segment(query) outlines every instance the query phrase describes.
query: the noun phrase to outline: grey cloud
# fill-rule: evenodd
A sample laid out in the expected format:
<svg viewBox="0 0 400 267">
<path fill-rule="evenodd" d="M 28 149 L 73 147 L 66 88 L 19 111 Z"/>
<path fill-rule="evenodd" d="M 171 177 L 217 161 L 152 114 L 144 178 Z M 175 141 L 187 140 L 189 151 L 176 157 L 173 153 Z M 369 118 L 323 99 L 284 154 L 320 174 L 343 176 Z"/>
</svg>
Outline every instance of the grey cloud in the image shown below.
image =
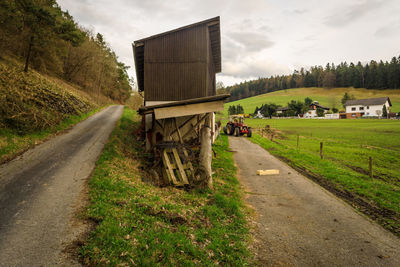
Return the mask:
<svg viewBox="0 0 400 267">
<path fill-rule="evenodd" d="M 230 38 L 226 38 L 223 34 L 222 38 L 221 43 L 222 41 L 222 58 L 225 62 L 225 60 L 230 61 L 237 61 L 242 53 L 243 53 L 243 47 L 231 39 Z"/>
<path fill-rule="evenodd" d="M 261 25 L 258 27 L 258 31 L 265 32 L 271 32 L 272 30 L 272 28 L 266 25 Z"/>
<path fill-rule="evenodd" d="M 282 74 L 291 72 L 287 66 L 283 66 L 271 61 L 263 59 L 256 59 L 248 57 L 240 62 L 240 65 L 236 62 L 225 62 L 223 66 L 223 70 L 222 74 L 228 76 L 232 76 L 232 77 L 245 79 L 261 77 L 268 77 L 272 75 Z"/>
<path fill-rule="evenodd" d="M 240 44 L 249 52 L 258 52 L 267 48 L 271 48 L 274 44 L 268 37 L 262 34 L 257 33 L 253 32 L 231 32 L 227 34 L 231 38 L 236 42 Z"/>
<path fill-rule="evenodd" d="M 392 22 L 391 23 L 381 27 L 377 29 L 375 33 L 373 34 L 377 37 L 392 37 L 400 32 L 400 20 Z"/>
<path fill-rule="evenodd" d="M 300 15 L 305 13 L 309 11 L 306 9 L 295 9 L 294 8 L 293 13 L 298 14 Z"/>
<path fill-rule="evenodd" d="M 385 4 L 383 3 L 385 2 L 379 1 L 364 0 L 353 5 L 341 8 L 331 15 L 325 18 L 324 24 L 328 26 L 335 27 L 342 27 L 347 25 L 357 20 L 366 15 L 370 12 L 375 10 Z"/>
</svg>

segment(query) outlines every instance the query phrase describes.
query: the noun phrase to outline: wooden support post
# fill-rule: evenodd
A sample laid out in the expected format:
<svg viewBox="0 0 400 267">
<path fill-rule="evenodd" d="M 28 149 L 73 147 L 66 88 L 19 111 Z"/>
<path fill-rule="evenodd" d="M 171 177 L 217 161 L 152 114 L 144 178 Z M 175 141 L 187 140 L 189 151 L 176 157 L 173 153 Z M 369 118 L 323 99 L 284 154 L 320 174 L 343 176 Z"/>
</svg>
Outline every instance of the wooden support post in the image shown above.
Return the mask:
<svg viewBox="0 0 400 267">
<path fill-rule="evenodd" d="M 370 178 L 373 178 L 373 170 L 372 166 L 373 164 L 373 160 L 371 156 L 369 158 L 369 174 Z"/>
<path fill-rule="evenodd" d="M 299 134 L 297 134 L 297 149 L 299 149 Z"/>
<path fill-rule="evenodd" d="M 320 142 L 320 156 L 322 160 L 323 158 L 323 142 Z"/>
<path fill-rule="evenodd" d="M 200 164 L 202 170 L 201 181 L 203 185 L 204 186 L 212 189 L 213 187 L 212 176 L 211 164 L 212 158 L 211 135 L 211 130 L 208 126 L 203 126 L 200 132 L 201 141 L 201 145 L 199 158 Z"/>
</svg>

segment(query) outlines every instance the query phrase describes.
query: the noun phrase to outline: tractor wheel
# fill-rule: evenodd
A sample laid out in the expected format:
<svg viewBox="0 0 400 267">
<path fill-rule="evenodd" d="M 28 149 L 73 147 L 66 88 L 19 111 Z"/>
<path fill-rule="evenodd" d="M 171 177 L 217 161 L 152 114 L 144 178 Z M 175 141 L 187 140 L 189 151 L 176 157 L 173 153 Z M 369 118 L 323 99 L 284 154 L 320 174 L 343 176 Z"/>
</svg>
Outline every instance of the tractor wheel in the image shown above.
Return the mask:
<svg viewBox="0 0 400 267">
<path fill-rule="evenodd" d="M 234 135 L 237 137 L 241 136 L 240 135 L 240 131 L 239 127 L 236 127 L 234 131 Z"/>
<path fill-rule="evenodd" d="M 227 126 L 224 126 L 223 131 L 225 134 L 228 134 L 228 131 Z"/>
<path fill-rule="evenodd" d="M 227 127 L 227 131 L 229 135 L 233 135 L 234 133 L 234 129 L 232 125 L 228 125 Z"/>
<path fill-rule="evenodd" d="M 249 128 L 248 129 L 247 137 L 251 137 L 252 135 L 252 130 L 253 129 Z"/>
</svg>

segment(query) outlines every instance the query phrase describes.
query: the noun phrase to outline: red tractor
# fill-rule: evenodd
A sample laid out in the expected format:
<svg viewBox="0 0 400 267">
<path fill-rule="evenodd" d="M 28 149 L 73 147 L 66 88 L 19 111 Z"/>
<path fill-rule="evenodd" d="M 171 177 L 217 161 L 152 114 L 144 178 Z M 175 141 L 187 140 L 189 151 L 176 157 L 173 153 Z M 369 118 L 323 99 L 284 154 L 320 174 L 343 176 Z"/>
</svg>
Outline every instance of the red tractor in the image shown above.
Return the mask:
<svg viewBox="0 0 400 267">
<path fill-rule="evenodd" d="M 246 133 L 247 137 L 251 137 L 252 133 L 252 129 L 246 125 L 244 123 L 244 119 L 243 115 L 232 115 L 229 117 L 229 121 L 227 124 L 223 129 L 225 134 L 238 136 L 242 136 Z"/>
</svg>

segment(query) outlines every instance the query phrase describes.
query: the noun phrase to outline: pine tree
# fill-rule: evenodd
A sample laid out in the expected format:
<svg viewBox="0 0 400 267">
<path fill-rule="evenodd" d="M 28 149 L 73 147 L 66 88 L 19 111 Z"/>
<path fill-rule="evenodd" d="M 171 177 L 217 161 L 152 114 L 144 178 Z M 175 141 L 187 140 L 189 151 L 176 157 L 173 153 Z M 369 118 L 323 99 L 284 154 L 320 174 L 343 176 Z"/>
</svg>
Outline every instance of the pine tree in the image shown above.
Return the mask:
<svg viewBox="0 0 400 267">
<path fill-rule="evenodd" d="M 324 115 L 324 109 L 323 109 L 319 107 L 318 106 L 316 112 L 318 117 L 323 117 Z"/>
<path fill-rule="evenodd" d="M 304 102 L 306 106 L 310 106 L 311 105 L 313 100 L 309 97 L 306 97 L 304 100 Z"/>
<path fill-rule="evenodd" d="M 383 105 L 382 114 L 383 117 L 386 118 L 388 117 L 388 113 L 387 110 L 386 105 Z"/>
</svg>

